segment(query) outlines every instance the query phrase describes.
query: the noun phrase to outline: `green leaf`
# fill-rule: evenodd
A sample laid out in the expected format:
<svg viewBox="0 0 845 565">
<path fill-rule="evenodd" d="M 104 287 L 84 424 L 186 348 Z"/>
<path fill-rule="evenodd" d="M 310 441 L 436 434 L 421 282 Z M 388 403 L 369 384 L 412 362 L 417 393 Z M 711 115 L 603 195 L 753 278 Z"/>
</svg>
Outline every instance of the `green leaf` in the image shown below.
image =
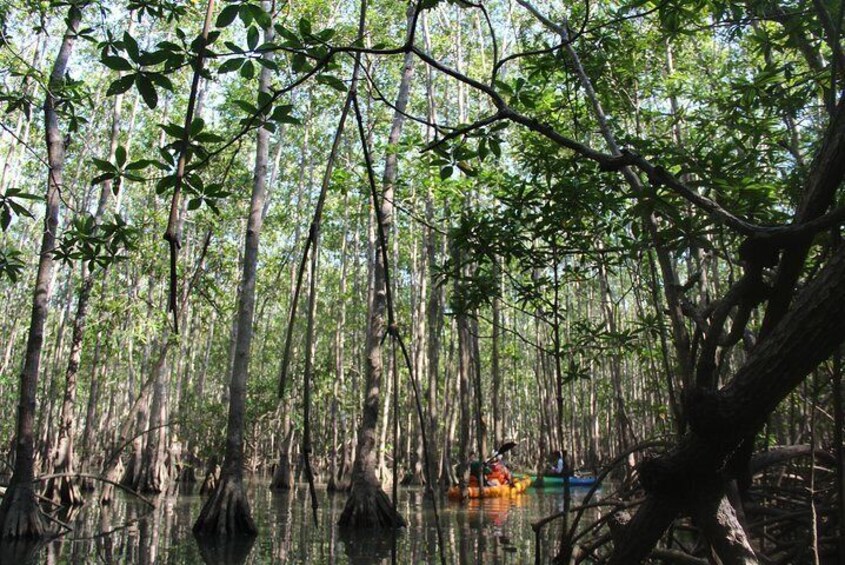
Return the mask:
<svg viewBox="0 0 845 565">
<path fill-rule="evenodd" d="M 234 100 L 234 104 L 245 111 L 251 114 L 258 114 L 258 109 L 249 102 L 244 100 Z"/>
<path fill-rule="evenodd" d="M 135 81 L 135 74 L 128 74 L 112 82 L 107 91 L 107 96 L 111 96 L 125 93 L 125 92 L 131 88 Z"/>
<path fill-rule="evenodd" d="M 250 26 L 253 20 L 253 15 L 250 10 L 248 5 L 245 4 L 240 6 L 239 10 L 239 14 L 240 18 L 244 25 L 245 26 Z"/>
<path fill-rule="evenodd" d="M 256 60 L 260 65 L 272 71 L 279 71 L 279 66 L 275 61 L 262 57 Z"/>
<path fill-rule="evenodd" d="M 240 57 L 226 60 L 218 69 L 218 74 L 223 74 L 231 72 L 239 69 L 242 65 L 245 59 Z"/>
<path fill-rule="evenodd" d="M 127 152 L 125 146 L 118 146 L 115 152 L 115 157 L 118 168 L 122 168 L 126 162 L 127 158 Z"/>
<path fill-rule="evenodd" d="M 279 105 L 274 108 L 271 117 L 272 120 L 276 120 L 283 116 L 288 115 L 293 109 L 293 105 Z"/>
<path fill-rule="evenodd" d="M 330 87 L 340 92 L 345 93 L 347 89 L 345 83 L 336 77 L 329 75 L 321 75 L 317 77 L 317 81 Z"/>
<path fill-rule="evenodd" d="M 451 177 L 453 173 L 453 168 L 450 164 L 450 166 L 443 167 L 440 171 L 440 175 L 439 175 L 441 180 L 445 180 Z"/>
<path fill-rule="evenodd" d="M 258 44 L 259 36 L 259 32 L 257 26 L 250 26 L 247 32 L 247 45 L 249 50 L 255 50 Z"/>
<path fill-rule="evenodd" d="M 234 21 L 238 14 L 240 7 L 236 4 L 230 4 L 223 9 L 217 17 L 215 25 L 219 28 L 224 28 L 230 25 Z"/>
<path fill-rule="evenodd" d="M 136 41 L 128 32 L 124 32 L 123 37 L 123 42 L 126 48 L 127 53 L 133 61 L 138 62 L 140 57 L 140 53 L 138 45 Z"/>
<path fill-rule="evenodd" d="M 143 66 L 154 66 L 162 63 L 169 59 L 172 55 L 169 51 L 159 50 L 160 51 L 146 52 L 141 55 L 137 62 L 138 62 Z"/>
<path fill-rule="evenodd" d="M 297 118 L 293 116 L 289 115 L 284 115 L 278 118 L 274 118 L 274 122 L 275 121 L 281 124 L 286 124 L 299 125 L 303 122 Z"/>
<path fill-rule="evenodd" d="M 326 28 L 328 29 L 323 30 L 315 36 L 322 41 L 327 42 L 336 34 L 335 30 L 331 28 Z"/>
<path fill-rule="evenodd" d="M 304 38 L 310 36 L 312 29 L 310 20 L 305 18 L 301 18 L 298 23 L 298 28 L 300 35 Z"/>
<path fill-rule="evenodd" d="M 259 92 L 257 99 L 257 107 L 264 109 L 265 113 L 269 111 L 273 98 L 271 94 L 267 92 Z"/>
<path fill-rule="evenodd" d="M 270 27 L 271 21 L 269 16 L 260 5 L 256 4 L 248 4 L 247 7 L 251 13 L 253 18 L 261 27 L 266 28 Z"/>
<path fill-rule="evenodd" d="M 490 139 L 489 144 L 490 148 L 492 152 L 497 158 L 501 158 L 501 149 L 499 141 L 495 139 Z"/>
<path fill-rule="evenodd" d="M 131 71 L 133 68 L 131 64 L 125 59 L 121 57 L 115 56 L 106 56 L 102 58 L 103 64 L 113 70 L 120 71 Z"/>
<path fill-rule="evenodd" d="M 217 134 L 210 132 L 202 132 L 195 137 L 195 140 L 202 143 L 218 143 L 224 141 L 223 137 Z"/>
<path fill-rule="evenodd" d="M 118 176 L 114 173 L 108 172 L 110 173 L 104 173 L 92 179 L 91 184 L 92 186 L 100 183 L 106 180 L 112 179 Z"/>
<path fill-rule="evenodd" d="M 128 171 L 139 170 L 147 168 L 149 166 L 154 165 L 158 162 L 152 160 L 146 159 L 140 159 L 142 160 L 135 161 L 126 165 L 125 170 Z"/>
<path fill-rule="evenodd" d="M 224 44 L 232 53 L 236 53 L 241 54 L 245 53 L 245 51 L 235 43 L 229 41 L 225 41 Z"/>
<path fill-rule="evenodd" d="M 136 76 L 136 85 L 144 101 L 150 109 L 155 109 L 158 101 L 158 96 L 154 86 L 150 79 L 143 74 L 139 73 Z"/>
<path fill-rule="evenodd" d="M 305 56 L 301 53 L 297 53 L 292 57 L 291 64 L 292 70 L 297 73 L 306 71 L 310 69 L 310 65 L 309 65 Z"/>
<path fill-rule="evenodd" d="M 92 161 L 96 168 L 100 170 L 112 172 L 116 172 L 116 168 L 113 164 L 106 160 L 96 158 L 92 158 Z"/>
<path fill-rule="evenodd" d="M 169 135 L 177 139 L 181 139 L 184 133 L 184 128 L 174 123 L 168 124 L 159 124 L 159 127 L 165 131 Z"/>
<path fill-rule="evenodd" d="M 252 79 L 255 73 L 255 69 L 251 60 L 247 60 L 241 68 L 240 70 L 240 74 L 243 78 L 248 79 Z"/>
<path fill-rule="evenodd" d="M 168 77 L 161 73 L 149 73 L 147 76 L 160 88 L 173 92 L 174 87 L 172 83 Z"/>
<path fill-rule="evenodd" d="M 205 123 L 203 119 L 197 116 L 192 122 L 190 128 L 190 137 L 193 138 L 201 132 L 205 128 Z"/>
<path fill-rule="evenodd" d="M 29 200 L 41 200 L 44 198 L 42 196 L 25 192 L 18 188 L 9 188 L 6 193 L 6 197 L 21 198 Z"/>
</svg>

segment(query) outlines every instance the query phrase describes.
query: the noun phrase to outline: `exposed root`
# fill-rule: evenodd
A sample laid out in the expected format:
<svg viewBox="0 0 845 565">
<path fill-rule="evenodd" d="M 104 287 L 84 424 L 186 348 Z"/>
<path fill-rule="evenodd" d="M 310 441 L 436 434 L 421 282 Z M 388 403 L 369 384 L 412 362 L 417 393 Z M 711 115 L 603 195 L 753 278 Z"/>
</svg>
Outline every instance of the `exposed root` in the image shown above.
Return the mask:
<svg viewBox="0 0 845 565">
<path fill-rule="evenodd" d="M 46 540 L 41 539 L 23 538 L 0 538 L 0 563 L 21 564 L 38 563 L 37 556 L 46 544 Z"/>
<path fill-rule="evenodd" d="M 112 503 L 114 489 L 113 482 L 116 482 L 123 472 L 123 465 L 121 460 L 118 458 L 109 465 L 104 474 L 105 478 L 113 483 L 105 483 L 101 492 L 100 501 L 100 505 L 108 505 Z"/>
<path fill-rule="evenodd" d="M 194 534 L 198 536 L 221 537 L 239 537 L 255 536 L 257 532 L 243 484 L 240 479 L 229 476 L 224 476 L 211 496 L 207 499 L 193 528 Z"/>
<path fill-rule="evenodd" d="M 63 506 L 79 506 L 85 503 L 79 488 L 72 476 L 61 476 L 48 479 L 44 492 L 45 497 Z"/>
<path fill-rule="evenodd" d="M 200 494 L 205 495 L 213 493 L 216 489 L 218 484 L 221 471 L 220 466 L 216 464 L 209 465 L 205 478 L 200 488 Z"/>
<path fill-rule="evenodd" d="M 138 485 L 137 489 L 139 492 L 146 493 L 158 494 L 166 490 L 169 478 L 167 468 L 161 460 L 157 459 L 153 461 L 145 461 L 146 464 L 141 468 L 138 479 Z"/>
<path fill-rule="evenodd" d="M 393 509 L 390 499 L 380 487 L 364 483 L 354 484 L 338 523 L 341 528 L 371 528 L 392 529 L 405 527 L 406 523 L 402 516 Z"/>
<path fill-rule="evenodd" d="M 274 472 L 273 478 L 271 482 L 270 488 L 274 490 L 289 490 L 293 488 L 294 484 L 294 478 L 290 464 L 284 456 L 280 458 L 280 462 L 277 466 Z"/>
<path fill-rule="evenodd" d="M 7 489 L 0 504 L 0 538 L 6 538 L 19 539 L 23 538 L 34 539 L 40 539 L 49 534 L 42 515 L 38 506 L 35 493 L 31 484 L 19 484 L 11 484 Z"/>
</svg>

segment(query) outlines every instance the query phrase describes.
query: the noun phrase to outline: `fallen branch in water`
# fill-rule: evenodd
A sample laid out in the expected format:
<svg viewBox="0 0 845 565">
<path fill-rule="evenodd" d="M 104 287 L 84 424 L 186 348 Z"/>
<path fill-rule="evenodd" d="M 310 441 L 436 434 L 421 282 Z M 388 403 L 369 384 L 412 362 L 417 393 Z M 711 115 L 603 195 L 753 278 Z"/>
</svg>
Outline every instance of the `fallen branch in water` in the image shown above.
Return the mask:
<svg viewBox="0 0 845 565">
<path fill-rule="evenodd" d="M 146 518 L 154 511 L 151 508 L 146 514 L 134 518 L 121 525 L 105 531 L 88 536 L 84 536 L 69 538 L 67 540 L 72 542 L 79 541 L 92 540 L 108 536 L 118 531 L 124 530 Z"/>
<path fill-rule="evenodd" d="M 106 483 L 114 486 L 136 497 L 148 505 L 152 508 L 156 507 L 155 503 L 131 489 L 115 481 L 110 480 L 98 475 L 82 473 L 59 473 L 36 477 L 32 482 L 40 482 L 55 478 L 72 478 L 77 479 L 82 478 L 86 478 Z"/>
</svg>

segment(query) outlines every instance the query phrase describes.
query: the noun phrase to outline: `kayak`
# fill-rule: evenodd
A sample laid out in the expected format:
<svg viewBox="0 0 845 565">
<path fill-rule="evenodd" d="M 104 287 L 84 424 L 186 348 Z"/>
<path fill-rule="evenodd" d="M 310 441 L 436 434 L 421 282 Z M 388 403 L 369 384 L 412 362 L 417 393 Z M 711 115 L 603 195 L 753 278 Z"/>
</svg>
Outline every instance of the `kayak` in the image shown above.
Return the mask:
<svg viewBox="0 0 845 565">
<path fill-rule="evenodd" d="M 476 486 L 467 487 L 469 498 L 486 498 L 507 497 L 516 495 L 522 493 L 532 484 L 532 477 L 523 477 L 515 480 L 514 485 L 487 486 L 480 489 Z M 448 497 L 453 500 L 461 500 L 461 495 L 460 486 L 454 485 L 448 491 Z"/>
<path fill-rule="evenodd" d="M 555 476 L 536 476 L 532 477 L 534 483 L 533 488 L 563 488 L 564 484 L 565 478 L 561 476 Z M 592 487 L 596 482 L 596 478 L 591 476 L 580 477 L 578 476 L 570 476 L 569 481 L 570 487 Z"/>
</svg>

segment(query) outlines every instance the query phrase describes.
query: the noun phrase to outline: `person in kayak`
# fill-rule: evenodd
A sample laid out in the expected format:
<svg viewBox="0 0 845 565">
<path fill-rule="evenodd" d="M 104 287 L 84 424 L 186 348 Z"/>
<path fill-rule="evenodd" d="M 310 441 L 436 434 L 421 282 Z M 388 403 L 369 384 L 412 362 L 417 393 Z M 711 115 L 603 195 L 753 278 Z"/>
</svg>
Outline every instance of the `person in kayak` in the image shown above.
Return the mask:
<svg viewBox="0 0 845 565">
<path fill-rule="evenodd" d="M 489 486 L 497 486 L 505 484 L 513 485 L 514 481 L 512 473 L 505 463 L 501 454 L 499 454 L 494 459 L 491 465 L 490 471 L 485 478 Z"/>
<path fill-rule="evenodd" d="M 547 475 L 566 477 L 570 475 L 571 473 L 567 460 L 567 450 L 555 451 L 553 454 L 551 467 L 547 471 Z"/>
</svg>

